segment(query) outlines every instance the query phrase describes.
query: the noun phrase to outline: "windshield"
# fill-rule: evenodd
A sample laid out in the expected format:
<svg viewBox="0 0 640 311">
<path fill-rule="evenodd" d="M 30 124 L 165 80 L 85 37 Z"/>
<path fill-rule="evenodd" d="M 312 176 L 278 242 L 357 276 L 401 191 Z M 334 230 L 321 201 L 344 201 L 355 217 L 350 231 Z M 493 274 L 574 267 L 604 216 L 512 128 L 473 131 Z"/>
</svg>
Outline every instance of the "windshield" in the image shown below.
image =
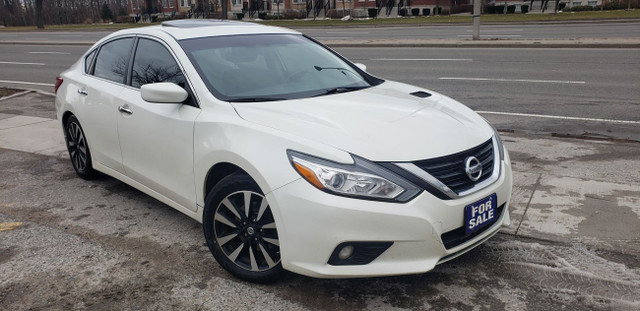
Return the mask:
<svg viewBox="0 0 640 311">
<path fill-rule="evenodd" d="M 324 47 L 301 35 L 283 34 L 262 34 L 203 38 L 183 40 L 180 43 L 211 92 L 217 97 L 223 100 L 241 102 L 250 102 L 291 99 L 332 94 L 365 88 L 377 83 L 376 79 L 369 76 Z"/>
</svg>

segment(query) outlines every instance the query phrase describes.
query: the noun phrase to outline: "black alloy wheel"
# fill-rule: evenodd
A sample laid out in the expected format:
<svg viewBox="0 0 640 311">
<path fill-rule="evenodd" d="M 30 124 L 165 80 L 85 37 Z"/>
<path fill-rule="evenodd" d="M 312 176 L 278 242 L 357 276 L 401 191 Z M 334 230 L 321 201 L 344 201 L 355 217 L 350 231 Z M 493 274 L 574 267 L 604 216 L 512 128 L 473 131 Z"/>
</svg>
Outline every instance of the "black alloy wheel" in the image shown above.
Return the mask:
<svg viewBox="0 0 640 311">
<path fill-rule="evenodd" d="M 94 178 L 97 176 L 97 172 L 92 168 L 91 156 L 88 144 L 80 123 L 75 116 L 70 116 L 65 125 L 65 140 L 72 164 L 78 176 L 84 179 L 89 180 Z"/>
</svg>

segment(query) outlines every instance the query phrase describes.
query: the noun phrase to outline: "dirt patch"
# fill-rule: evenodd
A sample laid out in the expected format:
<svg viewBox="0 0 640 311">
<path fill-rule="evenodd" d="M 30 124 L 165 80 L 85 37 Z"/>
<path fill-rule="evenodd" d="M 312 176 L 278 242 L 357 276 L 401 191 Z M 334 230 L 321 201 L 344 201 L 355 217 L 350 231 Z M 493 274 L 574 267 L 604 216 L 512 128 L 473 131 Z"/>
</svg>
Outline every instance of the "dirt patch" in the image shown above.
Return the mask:
<svg viewBox="0 0 640 311">
<path fill-rule="evenodd" d="M 23 90 L 8 88 L 4 87 L 0 87 L 0 98 L 12 95 L 16 93 L 22 92 Z"/>
</svg>

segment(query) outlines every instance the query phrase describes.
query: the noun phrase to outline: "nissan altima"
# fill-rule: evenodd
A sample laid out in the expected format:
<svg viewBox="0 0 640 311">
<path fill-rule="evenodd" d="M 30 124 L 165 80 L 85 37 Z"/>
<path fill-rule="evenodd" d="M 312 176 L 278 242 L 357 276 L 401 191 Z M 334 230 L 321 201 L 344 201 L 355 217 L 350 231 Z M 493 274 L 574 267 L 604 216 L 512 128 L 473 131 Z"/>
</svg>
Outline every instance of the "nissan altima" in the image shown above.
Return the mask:
<svg viewBox="0 0 640 311">
<path fill-rule="evenodd" d="M 117 178 L 202 223 L 205 241 L 218 263 L 235 277 L 255 282 L 275 281 L 285 270 L 318 278 L 366 277 L 422 273 L 481 244 L 509 224 L 508 204 L 511 196 L 512 175 L 509 157 L 495 128 L 468 107 L 432 90 L 387 80 L 369 74 L 364 64 L 355 64 L 315 40 L 293 30 L 244 22 L 175 20 L 148 27 L 118 31 L 98 41 L 78 61 L 56 79 L 56 107 L 74 170 L 80 178 L 91 179 L 101 173 Z"/>
</svg>

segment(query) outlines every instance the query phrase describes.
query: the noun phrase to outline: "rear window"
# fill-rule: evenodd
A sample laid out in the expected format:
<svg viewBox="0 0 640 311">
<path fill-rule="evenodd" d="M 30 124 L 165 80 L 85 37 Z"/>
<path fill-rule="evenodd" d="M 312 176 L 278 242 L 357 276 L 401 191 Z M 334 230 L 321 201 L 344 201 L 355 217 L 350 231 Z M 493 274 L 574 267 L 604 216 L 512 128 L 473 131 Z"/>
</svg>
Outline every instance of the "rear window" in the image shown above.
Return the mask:
<svg viewBox="0 0 640 311">
<path fill-rule="evenodd" d="M 84 66 L 85 70 L 85 73 L 92 74 L 92 70 L 93 61 L 97 52 L 98 49 L 95 49 L 95 50 L 88 54 L 85 58 Z"/>
</svg>

